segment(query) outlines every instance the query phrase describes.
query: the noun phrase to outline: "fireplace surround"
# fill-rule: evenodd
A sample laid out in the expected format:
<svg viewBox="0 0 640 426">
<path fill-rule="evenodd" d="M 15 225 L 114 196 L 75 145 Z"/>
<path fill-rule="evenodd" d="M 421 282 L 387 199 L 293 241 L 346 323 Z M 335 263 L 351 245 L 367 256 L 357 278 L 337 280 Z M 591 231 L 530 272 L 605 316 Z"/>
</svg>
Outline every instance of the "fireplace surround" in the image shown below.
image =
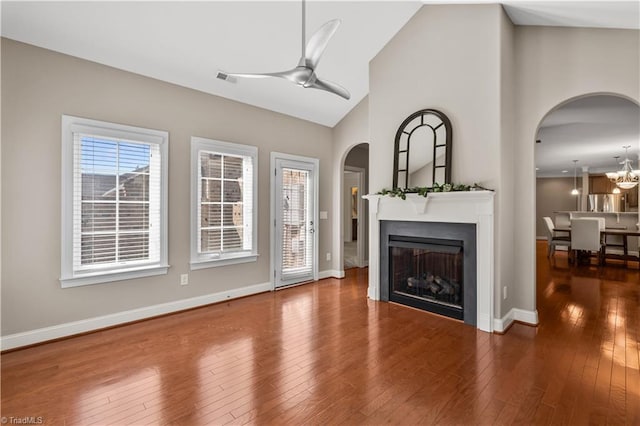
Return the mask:
<svg viewBox="0 0 640 426">
<path fill-rule="evenodd" d="M 494 316 L 494 264 L 495 260 L 494 243 L 494 191 L 469 191 L 465 192 L 431 193 L 426 198 L 416 194 L 407 194 L 406 200 L 394 197 L 372 194 L 363 197 L 369 201 L 369 224 L 370 244 L 368 297 L 373 300 L 382 300 L 383 287 L 389 288 L 387 283 L 381 284 L 381 250 L 382 224 L 387 221 L 396 222 L 426 222 L 434 224 L 473 224 L 475 229 L 476 268 L 475 273 L 475 326 L 482 331 L 492 332 Z"/>
</svg>

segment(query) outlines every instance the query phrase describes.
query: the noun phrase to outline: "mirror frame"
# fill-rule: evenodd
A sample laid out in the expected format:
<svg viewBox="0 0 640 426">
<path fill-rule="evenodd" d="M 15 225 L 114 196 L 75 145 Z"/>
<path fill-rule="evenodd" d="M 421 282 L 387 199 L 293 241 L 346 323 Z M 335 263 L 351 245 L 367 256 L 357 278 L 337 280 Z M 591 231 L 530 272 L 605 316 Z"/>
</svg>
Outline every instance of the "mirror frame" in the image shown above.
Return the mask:
<svg viewBox="0 0 640 426">
<path fill-rule="evenodd" d="M 407 149 L 401 152 L 406 152 L 407 165 L 410 157 L 411 136 L 416 129 L 426 126 L 430 128 L 434 133 L 433 156 L 434 165 L 432 173 L 432 186 L 435 181 L 436 169 L 445 168 L 445 173 L 444 182 L 437 182 L 440 184 L 447 184 L 451 183 L 451 168 L 452 146 L 452 130 L 451 123 L 447 116 L 440 111 L 433 109 L 423 109 L 413 113 L 404 120 L 396 132 L 394 152 L 393 189 L 399 188 L 398 183 L 398 172 L 405 171 L 405 177 L 404 188 L 408 188 L 409 172 L 406 170 L 399 170 L 398 166 L 400 151 L 400 141 L 403 133 L 408 134 Z M 435 166 L 435 148 L 445 146 L 445 166 Z M 437 136 L 435 131 L 444 125 L 446 134 L 444 143 L 438 144 Z M 424 116 L 435 116 L 440 120 L 440 124 L 435 127 L 425 123 Z M 405 129 L 416 117 L 421 117 L 421 124 L 411 129 Z"/>
</svg>

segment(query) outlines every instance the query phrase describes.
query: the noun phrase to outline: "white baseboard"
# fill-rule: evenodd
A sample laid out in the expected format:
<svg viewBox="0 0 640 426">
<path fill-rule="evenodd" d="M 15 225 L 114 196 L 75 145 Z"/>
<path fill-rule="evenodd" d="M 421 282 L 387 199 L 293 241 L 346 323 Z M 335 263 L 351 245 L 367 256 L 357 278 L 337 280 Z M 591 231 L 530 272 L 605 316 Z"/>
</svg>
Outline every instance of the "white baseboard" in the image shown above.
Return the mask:
<svg viewBox="0 0 640 426">
<path fill-rule="evenodd" d="M 538 315 L 537 311 L 529 311 L 516 308 L 512 308 L 506 315 L 499 319 L 494 319 L 494 331 L 499 333 L 503 332 L 508 329 L 511 324 L 515 321 L 518 321 L 532 325 L 538 325 Z"/>
<path fill-rule="evenodd" d="M 344 278 L 345 275 L 344 271 L 334 270 L 326 270 L 324 271 L 320 271 L 318 274 L 318 279 L 332 278 Z"/>
<path fill-rule="evenodd" d="M 148 318 L 189 309 L 214 303 L 273 290 L 273 283 L 262 283 L 222 292 L 199 296 L 131 310 L 52 326 L 29 331 L 2 336 L 0 342 L 0 349 L 5 350 L 12 349 L 87 332 Z"/>
</svg>

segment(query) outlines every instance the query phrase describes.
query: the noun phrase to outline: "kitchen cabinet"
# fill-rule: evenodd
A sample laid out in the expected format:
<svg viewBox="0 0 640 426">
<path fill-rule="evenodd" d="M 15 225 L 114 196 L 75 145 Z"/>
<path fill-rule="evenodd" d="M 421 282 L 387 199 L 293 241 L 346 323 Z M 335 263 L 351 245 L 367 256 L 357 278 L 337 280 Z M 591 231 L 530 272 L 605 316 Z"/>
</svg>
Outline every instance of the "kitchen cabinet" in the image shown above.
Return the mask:
<svg viewBox="0 0 640 426">
<path fill-rule="evenodd" d="M 627 193 L 624 195 L 626 196 L 626 200 L 630 208 L 631 207 L 638 207 L 638 189 L 637 187 L 626 191 L 622 191 Z"/>
<path fill-rule="evenodd" d="M 609 179 L 605 176 L 594 175 L 589 177 L 589 194 L 599 194 L 610 193 L 613 189 L 613 185 Z"/>
</svg>

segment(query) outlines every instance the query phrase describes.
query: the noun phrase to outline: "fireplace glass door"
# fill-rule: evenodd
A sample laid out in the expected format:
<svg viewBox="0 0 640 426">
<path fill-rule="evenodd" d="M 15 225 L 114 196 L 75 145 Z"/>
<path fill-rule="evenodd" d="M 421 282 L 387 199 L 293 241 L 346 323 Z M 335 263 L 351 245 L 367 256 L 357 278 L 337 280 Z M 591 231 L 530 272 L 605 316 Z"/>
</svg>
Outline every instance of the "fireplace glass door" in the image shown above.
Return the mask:
<svg viewBox="0 0 640 426">
<path fill-rule="evenodd" d="M 438 313 L 459 319 L 463 319 L 463 241 L 397 236 L 392 235 L 389 240 L 390 282 L 389 296 L 390 300 Z"/>
</svg>

